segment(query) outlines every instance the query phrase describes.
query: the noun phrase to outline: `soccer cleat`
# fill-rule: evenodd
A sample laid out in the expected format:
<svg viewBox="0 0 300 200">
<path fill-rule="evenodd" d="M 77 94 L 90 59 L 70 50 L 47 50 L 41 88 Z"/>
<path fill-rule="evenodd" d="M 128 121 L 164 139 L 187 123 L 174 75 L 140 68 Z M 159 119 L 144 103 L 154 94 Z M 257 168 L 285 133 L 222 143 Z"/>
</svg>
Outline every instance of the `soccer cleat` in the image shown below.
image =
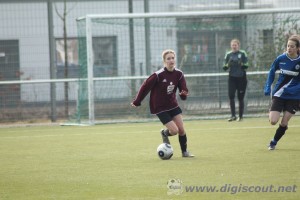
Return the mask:
<svg viewBox="0 0 300 200">
<path fill-rule="evenodd" d="M 243 121 L 243 118 L 242 117 L 239 117 L 235 120 L 239 122 Z"/>
<path fill-rule="evenodd" d="M 161 131 L 161 134 L 163 142 L 164 143 L 170 144 L 170 142 L 168 137 L 165 133 L 163 128 Z"/>
<path fill-rule="evenodd" d="M 235 121 L 237 118 L 235 116 L 233 116 L 227 120 L 230 121 L 228 122 Z"/>
<path fill-rule="evenodd" d="M 187 151 L 183 152 L 182 153 L 182 157 L 196 157 L 194 155 Z"/>
<path fill-rule="evenodd" d="M 269 145 L 268 148 L 268 150 L 275 150 L 277 142 L 275 142 L 272 140 Z"/>
</svg>

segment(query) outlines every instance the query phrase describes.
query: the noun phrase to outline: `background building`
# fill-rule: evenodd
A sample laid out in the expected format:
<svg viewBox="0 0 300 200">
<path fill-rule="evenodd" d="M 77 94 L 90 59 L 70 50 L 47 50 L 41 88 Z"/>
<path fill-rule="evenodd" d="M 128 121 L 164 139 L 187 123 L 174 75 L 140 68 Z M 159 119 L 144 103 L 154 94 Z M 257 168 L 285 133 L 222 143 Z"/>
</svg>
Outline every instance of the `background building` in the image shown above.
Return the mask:
<svg viewBox="0 0 300 200">
<path fill-rule="evenodd" d="M 92 1 L 22 0 L 0 1 L 0 101 L 1 119 L 9 121 L 35 119 L 45 119 L 68 118 L 75 112 L 78 95 L 77 90 L 78 84 L 71 80 L 67 87 L 68 94 L 67 99 L 69 109 L 67 115 L 61 111 L 66 104 L 65 86 L 63 82 L 52 84 L 47 83 L 48 79 L 71 78 L 78 78 L 79 69 L 78 42 L 78 30 L 76 19 L 89 14 L 151 13 L 189 12 L 194 11 L 256 9 L 300 7 L 300 2 L 296 0 L 285 1 L 273 0 L 214 0 L 210 1 L 200 0 L 188 0 L 184 1 L 176 0 L 104 0 Z M 218 73 L 222 64 L 224 53 L 229 47 L 229 42 L 234 36 L 242 40 L 242 48 L 252 51 L 252 71 L 267 71 L 268 61 L 264 64 L 257 62 L 259 56 L 266 56 L 250 49 L 254 44 L 263 47 L 273 46 L 276 35 L 274 28 L 278 28 L 276 21 L 283 15 L 275 15 L 239 17 L 241 16 L 215 18 L 177 19 L 171 23 L 176 23 L 176 30 L 167 24 L 162 34 L 158 35 L 150 28 L 150 43 L 160 36 L 161 46 L 150 44 L 151 59 L 146 59 L 144 39 L 134 38 L 134 48 L 135 58 L 133 64 L 127 49 L 130 45 L 128 28 L 120 29 L 116 32 L 103 28 L 99 30 L 93 39 L 94 59 L 94 77 L 107 77 L 141 75 L 148 75 L 161 66 L 160 52 L 165 48 L 174 48 L 178 55 L 178 68 L 183 63 L 185 73 Z M 97 99 L 104 100 L 110 103 L 121 100 L 126 102 L 132 97 L 130 92 L 125 92 L 128 87 L 124 82 L 111 81 L 104 84 L 98 82 L 99 90 L 95 92 Z M 199 102 L 208 91 L 197 91 L 198 84 L 214 82 L 216 79 L 193 79 L 190 86 L 194 92 L 195 102 Z M 65 11 L 68 52 L 68 74 L 66 78 L 65 76 L 64 22 L 62 18 Z M 20 80 L 44 80 L 45 83 L 8 84 L 4 81 L 18 81 Z M 234 25 L 237 21 L 246 23 L 242 28 Z M 107 85 L 120 89 L 108 95 L 111 90 Z M 221 104 L 226 104 L 226 98 L 222 94 Z M 195 29 L 184 28 L 187 24 Z M 210 99 L 209 95 L 203 99 Z M 109 109 L 108 113 L 115 112 Z M 203 108 L 197 104 L 198 109 Z M 131 66 L 134 65 L 134 73 Z M 186 108 L 194 111 L 194 108 Z M 295 16 L 295 12 L 290 14 Z"/>
</svg>

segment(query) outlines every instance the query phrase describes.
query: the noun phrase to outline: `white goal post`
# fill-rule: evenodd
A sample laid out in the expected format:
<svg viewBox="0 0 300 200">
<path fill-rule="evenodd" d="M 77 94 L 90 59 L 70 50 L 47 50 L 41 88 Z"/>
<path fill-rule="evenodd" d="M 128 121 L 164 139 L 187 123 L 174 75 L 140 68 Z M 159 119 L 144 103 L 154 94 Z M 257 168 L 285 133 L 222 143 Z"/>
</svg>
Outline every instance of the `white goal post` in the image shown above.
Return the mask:
<svg viewBox="0 0 300 200">
<path fill-rule="evenodd" d="M 149 75 L 131 76 L 105 77 L 94 77 L 93 71 L 94 67 L 93 39 L 94 35 L 93 30 L 95 25 L 93 20 L 105 20 L 109 19 L 113 20 L 118 19 L 141 19 L 164 18 L 176 18 L 195 17 L 193 18 L 202 17 L 207 17 L 234 16 L 243 16 L 261 14 L 291 13 L 295 13 L 300 12 L 300 8 L 273 8 L 271 9 L 251 9 L 229 10 L 206 11 L 192 12 L 181 12 L 159 13 L 145 13 L 111 14 L 88 14 L 84 16 L 77 18 L 77 22 L 85 21 L 86 51 L 87 74 L 87 78 L 88 108 L 88 124 L 92 125 L 95 124 L 94 84 L 95 81 L 114 80 L 140 80 L 144 79 Z M 229 73 L 221 73 L 190 73 L 186 74 L 186 77 L 198 77 L 221 76 L 225 76 Z M 262 71 L 250 71 L 246 74 L 253 75 L 266 74 L 268 73 L 267 69 Z"/>
</svg>

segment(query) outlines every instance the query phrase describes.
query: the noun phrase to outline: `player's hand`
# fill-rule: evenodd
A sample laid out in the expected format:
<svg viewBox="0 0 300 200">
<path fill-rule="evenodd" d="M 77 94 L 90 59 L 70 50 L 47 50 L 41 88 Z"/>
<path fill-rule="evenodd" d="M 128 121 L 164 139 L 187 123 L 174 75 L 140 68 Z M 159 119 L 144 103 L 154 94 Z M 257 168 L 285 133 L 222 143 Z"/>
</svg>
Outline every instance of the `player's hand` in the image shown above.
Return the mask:
<svg viewBox="0 0 300 200">
<path fill-rule="evenodd" d="M 266 96 L 270 96 L 270 92 L 266 92 L 265 90 L 264 95 Z"/>
<path fill-rule="evenodd" d="M 189 95 L 187 91 L 183 90 L 178 94 L 181 96 L 188 96 Z"/>
<path fill-rule="evenodd" d="M 228 66 L 223 66 L 223 70 L 225 71 L 228 70 Z"/>
<path fill-rule="evenodd" d="M 248 66 L 246 65 L 242 65 L 243 70 L 244 69 L 248 69 Z"/>
<path fill-rule="evenodd" d="M 133 107 L 135 107 L 137 106 L 132 103 L 134 102 L 131 102 L 131 106 Z"/>
<path fill-rule="evenodd" d="M 183 90 L 179 93 L 179 95 L 182 100 L 186 100 L 187 96 L 189 95 L 187 91 Z"/>
<path fill-rule="evenodd" d="M 264 92 L 265 97 L 266 96 L 270 96 L 270 92 L 271 94 L 270 89 L 265 89 Z"/>
</svg>

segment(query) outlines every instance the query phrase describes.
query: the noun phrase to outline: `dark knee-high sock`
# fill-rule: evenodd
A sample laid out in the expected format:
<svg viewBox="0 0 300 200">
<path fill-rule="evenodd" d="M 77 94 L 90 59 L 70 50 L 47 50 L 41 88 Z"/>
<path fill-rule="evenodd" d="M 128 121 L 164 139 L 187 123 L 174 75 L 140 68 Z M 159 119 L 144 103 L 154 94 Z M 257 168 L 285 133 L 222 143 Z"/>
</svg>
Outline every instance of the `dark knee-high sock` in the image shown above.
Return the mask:
<svg viewBox="0 0 300 200">
<path fill-rule="evenodd" d="M 239 102 L 239 117 L 242 118 L 243 117 L 244 107 L 244 102 L 245 101 L 241 100 Z"/>
<path fill-rule="evenodd" d="M 234 116 L 236 115 L 235 106 L 235 100 L 234 99 L 230 99 L 230 105 L 231 115 Z"/>
<path fill-rule="evenodd" d="M 279 127 L 278 127 L 274 136 L 274 141 L 277 142 L 278 142 L 285 133 L 286 129 L 287 131 L 287 126 L 283 127 L 284 126 L 279 125 Z"/>
<path fill-rule="evenodd" d="M 186 134 L 184 135 L 178 135 L 180 145 L 181 149 L 182 152 L 186 152 L 187 150 L 187 138 Z"/>
</svg>

